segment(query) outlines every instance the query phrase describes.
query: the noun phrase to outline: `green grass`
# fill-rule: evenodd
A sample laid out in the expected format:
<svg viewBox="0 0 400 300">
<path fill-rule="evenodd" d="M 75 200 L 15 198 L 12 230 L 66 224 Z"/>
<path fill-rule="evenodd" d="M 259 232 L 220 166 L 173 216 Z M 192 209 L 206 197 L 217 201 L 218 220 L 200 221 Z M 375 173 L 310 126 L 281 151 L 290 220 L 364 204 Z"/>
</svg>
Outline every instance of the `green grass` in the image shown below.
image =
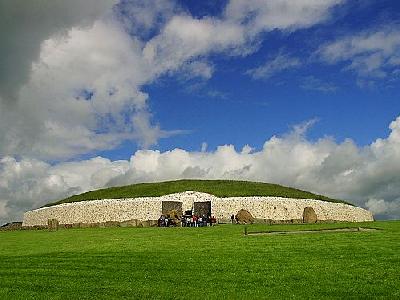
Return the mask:
<svg viewBox="0 0 400 300">
<path fill-rule="evenodd" d="M 0 232 L 0 299 L 117 299 L 126 298 L 149 299 L 267 299 L 309 298 L 320 299 L 400 299 L 400 220 L 359 224 L 274 225 L 270 226 L 260 224 L 248 226 L 249 231 L 312 229 L 359 226 L 383 229 L 372 232 L 342 232 L 264 236 L 243 236 L 244 227 L 239 225 L 221 225 L 211 228 L 97 228 L 60 230 L 56 232 L 40 231 L 28 231 Z"/>
<path fill-rule="evenodd" d="M 154 183 L 144 183 L 125 186 L 108 188 L 92 191 L 77 195 L 46 205 L 49 206 L 62 203 L 100 199 L 112 199 L 159 196 L 173 193 L 182 192 L 190 190 L 208 193 L 220 197 L 249 196 L 271 196 L 308 199 L 315 199 L 333 202 L 347 202 L 340 200 L 332 199 L 327 197 L 296 189 L 274 184 L 255 182 L 224 180 L 180 180 Z"/>
</svg>

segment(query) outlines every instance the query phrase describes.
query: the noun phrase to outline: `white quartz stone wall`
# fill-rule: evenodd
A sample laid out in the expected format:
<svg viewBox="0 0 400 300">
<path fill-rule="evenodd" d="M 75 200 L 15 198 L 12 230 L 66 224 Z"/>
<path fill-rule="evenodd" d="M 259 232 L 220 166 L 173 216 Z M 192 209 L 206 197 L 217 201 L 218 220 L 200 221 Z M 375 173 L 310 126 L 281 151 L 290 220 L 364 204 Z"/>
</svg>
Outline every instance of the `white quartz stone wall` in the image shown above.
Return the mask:
<svg viewBox="0 0 400 300">
<path fill-rule="evenodd" d="M 220 219 L 229 219 L 232 214 L 236 214 L 241 209 L 247 209 L 255 218 L 262 219 L 281 220 L 302 219 L 303 209 L 308 206 L 313 207 L 317 215 L 318 220 L 328 220 L 358 222 L 374 220 L 372 214 L 367 210 L 345 204 L 306 199 L 297 199 L 274 197 L 239 197 L 219 198 L 206 193 L 187 191 L 187 192 L 172 194 L 159 197 L 145 197 L 125 199 L 108 199 L 67 203 L 29 211 L 24 214 L 23 226 L 47 225 L 47 219 L 56 219 L 62 224 L 87 223 L 101 223 L 109 221 L 121 222 L 135 219 L 140 220 L 157 220 L 162 213 L 162 201 L 177 201 L 182 202 L 182 211 L 193 209 L 193 202 L 211 201 L 211 210 L 213 215 Z"/>
<path fill-rule="evenodd" d="M 275 197 L 233 197 L 229 198 L 220 198 L 212 202 L 212 211 L 218 219 L 228 219 L 230 215 L 235 214 L 241 209 L 247 210 L 252 214 L 254 218 L 260 219 L 283 220 L 299 220 L 303 218 L 303 212 L 305 207 L 312 207 L 316 213 L 317 219 L 322 221 L 329 220 L 354 222 L 373 221 L 373 215 L 367 210 L 342 203 L 336 203 L 310 199 L 298 199 Z"/>
</svg>

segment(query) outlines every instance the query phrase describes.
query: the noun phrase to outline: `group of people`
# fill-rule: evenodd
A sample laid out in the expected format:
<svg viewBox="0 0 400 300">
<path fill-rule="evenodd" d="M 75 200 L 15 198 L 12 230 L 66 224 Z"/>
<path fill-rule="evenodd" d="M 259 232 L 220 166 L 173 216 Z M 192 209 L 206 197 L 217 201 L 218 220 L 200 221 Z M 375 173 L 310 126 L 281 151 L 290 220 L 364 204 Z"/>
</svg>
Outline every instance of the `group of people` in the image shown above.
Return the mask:
<svg viewBox="0 0 400 300">
<path fill-rule="evenodd" d="M 182 216 L 181 219 L 181 226 L 184 227 L 201 227 L 212 226 L 217 223 L 216 222 L 216 218 L 213 216 L 209 216 L 201 215 L 203 216 L 191 215 L 192 216 L 186 215 L 188 216 Z"/>
<path fill-rule="evenodd" d="M 158 220 L 158 227 L 164 227 L 177 226 L 177 222 L 178 216 L 171 217 L 170 215 L 165 216 L 163 215 L 162 214 Z"/>
<path fill-rule="evenodd" d="M 161 215 L 159 219 L 158 220 L 158 226 L 161 227 L 181 226 L 182 227 L 201 227 L 212 226 L 216 224 L 217 222 L 216 218 L 213 216 L 208 216 L 204 215 L 200 216 L 196 215 L 183 215 L 179 218 L 176 214 L 172 217 L 169 215 Z"/>
</svg>

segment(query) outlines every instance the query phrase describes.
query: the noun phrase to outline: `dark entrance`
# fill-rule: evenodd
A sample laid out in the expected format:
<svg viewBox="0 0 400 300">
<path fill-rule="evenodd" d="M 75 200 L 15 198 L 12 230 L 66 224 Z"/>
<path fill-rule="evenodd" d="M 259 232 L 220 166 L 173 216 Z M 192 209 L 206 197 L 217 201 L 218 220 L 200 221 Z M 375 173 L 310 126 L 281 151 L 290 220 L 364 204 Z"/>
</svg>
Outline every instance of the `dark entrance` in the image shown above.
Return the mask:
<svg viewBox="0 0 400 300">
<path fill-rule="evenodd" d="M 194 202 L 194 211 L 193 213 L 198 216 L 203 216 L 201 215 L 210 216 L 211 214 L 211 201 L 208 201 L 204 202 Z"/>
<path fill-rule="evenodd" d="M 182 214 L 182 202 L 172 201 L 162 201 L 162 214 L 166 216 L 166 215 L 170 215 L 172 217 L 176 214 L 179 218 Z"/>
</svg>

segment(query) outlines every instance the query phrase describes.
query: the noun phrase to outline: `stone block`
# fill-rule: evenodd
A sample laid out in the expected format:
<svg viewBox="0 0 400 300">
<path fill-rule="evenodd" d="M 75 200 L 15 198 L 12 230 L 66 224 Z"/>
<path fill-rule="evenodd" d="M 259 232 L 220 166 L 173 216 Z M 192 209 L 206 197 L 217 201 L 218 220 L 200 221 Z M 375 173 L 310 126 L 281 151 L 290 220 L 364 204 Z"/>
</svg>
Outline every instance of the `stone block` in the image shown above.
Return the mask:
<svg viewBox="0 0 400 300">
<path fill-rule="evenodd" d="M 317 216 L 313 208 L 311 207 L 305 207 L 303 213 L 303 223 L 316 223 L 317 221 Z"/>
<path fill-rule="evenodd" d="M 235 217 L 235 218 L 239 224 L 250 224 L 254 223 L 254 218 L 250 212 L 246 210 L 242 209 L 240 210 L 239 210 Z"/>
</svg>

